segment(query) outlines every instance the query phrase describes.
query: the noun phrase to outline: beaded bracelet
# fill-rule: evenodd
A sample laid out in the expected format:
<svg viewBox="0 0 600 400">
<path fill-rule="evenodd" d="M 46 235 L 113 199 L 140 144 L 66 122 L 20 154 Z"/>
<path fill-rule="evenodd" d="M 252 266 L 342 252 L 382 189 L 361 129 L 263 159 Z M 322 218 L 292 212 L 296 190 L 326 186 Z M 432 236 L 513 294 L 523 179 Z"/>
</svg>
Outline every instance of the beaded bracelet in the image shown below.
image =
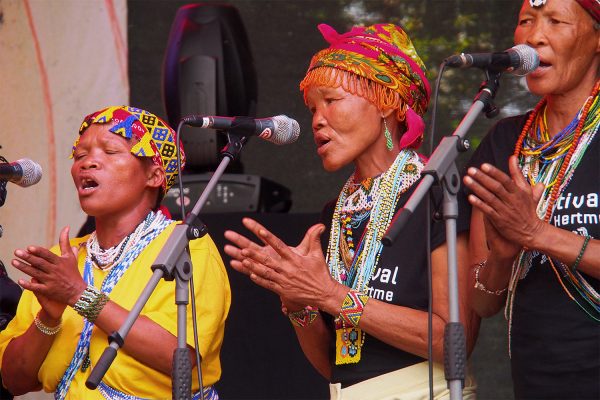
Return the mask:
<svg viewBox="0 0 600 400">
<path fill-rule="evenodd" d="M 359 321 L 362 316 L 363 310 L 369 298 L 366 294 L 352 290 L 350 290 L 346 295 L 342 303 L 342 304 L 339 316 L 346 326 L 353 326 L 358 327 Z"/>
<path fill-rule="evenodd" d="M 54 327 L 50 327 L 44 324 L 39 318 L 39 314 L 37 315 L 36 315 L 34 319 L 34 323 L 38 330 L 44 334 L 50 336 L 56 335 L 61 329 L 62 325 L 62 321 L 59 321 L 58 325 Z"/>
<path fill-rule="evenodd" d="M 297 311 L 291 312 L 286 312 L 282 306 L 282 310 L 289 319 L 292 324 L 299 327 L 305 327 L 313 323 L 316 319 L 319 314 L 319 309 L 311 306 L 307 306 L 302 309 Z"/>
<path fill-rule="evenodd" d="M 584 239 L 584 241 L 579 253 L 574 263 L 571 268 L 571 272 L 575 272 L 582 258 L 587 247 L 589 241 L 591 237 L 587 234 Z"/>
<path fill-rule="evenodd" d="M 73 307 L 73 308 L 77 313 L 85 318 L 90 322 L 94 322 L 109 299 L 107 295 L 92 285 L 88 285 Z"/>
<path fill-rule="evenodd" d="M 475 271 L 475 282 L 474 286 L 475 288 L 484 292 L 488 294 L 490 294 L 498 296 L 502 295 L 506 290 L 507 292 L 508 287 L 503 289 L 499 290 L 492 291 L 488 289 L 480 282 L 479 278 L 479 274 L 481 269 L 486 266 L 487 262 L 487 259 L 476 264 Z"/>
</svg>

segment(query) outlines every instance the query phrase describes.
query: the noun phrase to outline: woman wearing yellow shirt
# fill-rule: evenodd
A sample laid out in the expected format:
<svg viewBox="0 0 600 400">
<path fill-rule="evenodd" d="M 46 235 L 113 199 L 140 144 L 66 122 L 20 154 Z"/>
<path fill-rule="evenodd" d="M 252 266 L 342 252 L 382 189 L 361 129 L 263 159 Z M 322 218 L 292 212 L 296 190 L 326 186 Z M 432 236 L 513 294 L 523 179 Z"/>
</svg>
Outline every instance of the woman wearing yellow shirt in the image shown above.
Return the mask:
<svg viewBox="0 0 600 400">
<path fill-rule="evenodd" d="M 177 172 L 176 134 L 163 120 L 146 111 L 128 106 L 116 106 L 97 111 L 84 119 L 73 149 L 74 162 L 71 171 L 82 209 L 96 220 L 96 230 L 90 235 L 70 241 L 68 226 L 60 232 L 59 245 L 49 250 L 35 245 L 16 250 L 12 265 L 32 278 L 18 282 L 26 290 L 19 304 L 16 317 L 0 335 L 0 364 L 4 385 L 15 395 L 42 389 L 54 393 L 56 399 L 149 398 L 171 398 L 171 356 L 177 345 L 177 309 L 174 303 L 175 283 L 161 280 L 129 332 L 127 340 L 96 390 L 85 388 L 85 381 L 107 344 L 107 336 L 120 327 L 152 274 L 150 267 L 176 223 L 157 210 L 160 200 L 175 180 Z M 200 323 L 199 338 L 205 399 L 219 399 L 213 386 L 221 374 L 219 355 L 231 297 L 227 274 L 218 251 L 210 238 L 206 236 L 190 242 L 191 259 L 194 265 L 194 282 Z M 188 345 L 191 363 L 195 367 L 194 347 L 191 325 L 191 310 L 188 306 Z M 192 390 L 199 399 L 199 382 L 194 378 Z"/>
</svg>

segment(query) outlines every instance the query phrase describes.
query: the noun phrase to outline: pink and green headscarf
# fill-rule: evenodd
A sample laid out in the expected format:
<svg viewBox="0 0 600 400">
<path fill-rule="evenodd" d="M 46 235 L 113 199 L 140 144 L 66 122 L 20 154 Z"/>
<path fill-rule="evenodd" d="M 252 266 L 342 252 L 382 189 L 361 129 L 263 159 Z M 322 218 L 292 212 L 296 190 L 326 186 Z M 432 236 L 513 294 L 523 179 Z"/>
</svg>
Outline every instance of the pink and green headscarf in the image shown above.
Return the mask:
<svg viewBox="0 0 600 400">
<path fill-rule="evenodd" d="M 341 87 L 348 92 L 365 98 L 381 109 L 395 109 L 398 121 L 406 121 L 407 131 L 401 138 L 400 147 L 418 148 L 422 142 L 425 126 L 422 118 L 428 107 L 430 96 L 430 86 L 425 75 L 426 68 L 416 51 L 409 37 L 403 29 L 393 24 L 377 24 L 367 27 L 355 27 L 347 33 L 339 34 L 332 27 L 321 23 L 318 28 L 330 46 L 320 51 L 313 56 L 305 77 L 300 84 L 300 89 L 304 91 L 311 86 Z"/>
<path fill-rule="evenodd" d="M 116 123 L 108 130 L 129 140 L 135 137 L 138 141 L 131 149 L 131 153 L 138 157 L 150 157 L 154 163 L 164 170 L 166 178 L 162 188 L 164 194 L 174 184 L 178 173 L 177 164 L 176 133 L 169 125 L 160 118 L 149 112 L 138 108 L 127 106 L 112 106 L 93 113 L 85 117 L 79 130 L 79 135 L 73 146 L 73 152 L 79 142 L 79 138 L 91 124 L 103 124 L 111 122 Z M 181 153 L 182 170 L 185 164 L 185 155 L 180 145 Z"/>
</svg>

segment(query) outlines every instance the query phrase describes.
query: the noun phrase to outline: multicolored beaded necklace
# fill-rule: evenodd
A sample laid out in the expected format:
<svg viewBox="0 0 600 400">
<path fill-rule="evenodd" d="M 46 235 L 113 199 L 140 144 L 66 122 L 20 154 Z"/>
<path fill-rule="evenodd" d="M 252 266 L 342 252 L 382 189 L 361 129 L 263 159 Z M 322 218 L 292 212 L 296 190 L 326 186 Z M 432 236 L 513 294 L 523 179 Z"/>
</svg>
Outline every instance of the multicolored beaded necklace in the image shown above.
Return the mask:
<svg viewBox="0 0 600 400">
<path fill-rule="evenodd" d="M 542 99 L 534 109 L 525 124 L 516 144 L 514 155 L 518 157 L 523 174 L 529 181 L 532 186 L 540 182 L 544 183 L 545 189 L 537 207 L 537 215 L 548 223 L 554 212 L 557 200 L 569 183 L 586 150 L 600 128 L 600 79 L 595 85 L 591 93 L 578 113 L 568 126 L 552 138 L 549 137 L 545 119 L 545 110 L 546 100 Z M 600 296 L 578 271 L 573 271 L 563 263 L 548 259 L 565 293 L 583 309 L 593 319 L 600 321 Z M 522 249 L 513 265 L 505 311 L 505 316 L 509 322 L 509 339 L 512 319 L 513 303 L 518 282 L 526 276 L 532 264 L 533 259 L 538 253 Z M 568 286 L 578 294 L 583 303 L 577 300 Z"/>
<path fill-rule="evenodd" d="M 391 222 L 399 197 L 419 179 L 423 165 L 417 153 L 406 149 L 400 152 L 389 169 L 379 177 L 375 178 L 369 190 L 363 187 L 356 189 L 354 174 L 349 178 L 342 189 L 334 210 L 327 252 L 327 260 L 331 276 L 339 282 L 357 291 L 365 292 L 378 263 L 383 246 L 381 240 Z M 348 327 L 340 318 L 336 318 L 336 364 L 356 363 L 360 361 L 360 352 L 365 336 L 359 327 Z M 350 267 L 346 265 L 342 249 L 348 243 L 347 216 L 343 219 L 341 215 L 347 214 L 356 208 L 364 214 L 368 208 L 368 223 L 353 255 Z M 354 196 L 361 201 L 347 201 Z"/>
<path fill-rule="evenodd" d="M 342 271 L 341 278 L 343 282 L 351 282 L 356 271 L 354 261 L 356 253 L 357 254 L 353 232 L 359 228 L 370 216 L 374 197 L 371 193 L 378 193 L 381 180 L 381 175 L 376 177 L 369 177 L 359 183 L 353 183 L 348 187 L 348 191 L 346 199 L 341 211 L 340 220 L 342 225 L 341 232 L 342 239 L 340 245 L 340 254 L 346 271 Z M 357 241 L 360 245 L 361 240 Z"/>
</svg>

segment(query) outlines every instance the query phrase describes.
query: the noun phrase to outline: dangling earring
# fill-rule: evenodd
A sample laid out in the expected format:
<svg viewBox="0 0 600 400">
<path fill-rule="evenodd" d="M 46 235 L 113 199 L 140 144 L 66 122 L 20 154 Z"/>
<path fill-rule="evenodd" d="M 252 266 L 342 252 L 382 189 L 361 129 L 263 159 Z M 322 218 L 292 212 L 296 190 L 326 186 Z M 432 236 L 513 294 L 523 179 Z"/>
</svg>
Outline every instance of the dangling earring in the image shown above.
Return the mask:
<svg viewBox="0 0 600 400">
<path fill-rule="evenodd" d="M 386 139 L 386 146 L 389 152 L 393 150 L 393 143 L 391 133 L 387 125 L 385 118 L 383 118 L 384 130 L 384 135 Z"/>
</svg>

